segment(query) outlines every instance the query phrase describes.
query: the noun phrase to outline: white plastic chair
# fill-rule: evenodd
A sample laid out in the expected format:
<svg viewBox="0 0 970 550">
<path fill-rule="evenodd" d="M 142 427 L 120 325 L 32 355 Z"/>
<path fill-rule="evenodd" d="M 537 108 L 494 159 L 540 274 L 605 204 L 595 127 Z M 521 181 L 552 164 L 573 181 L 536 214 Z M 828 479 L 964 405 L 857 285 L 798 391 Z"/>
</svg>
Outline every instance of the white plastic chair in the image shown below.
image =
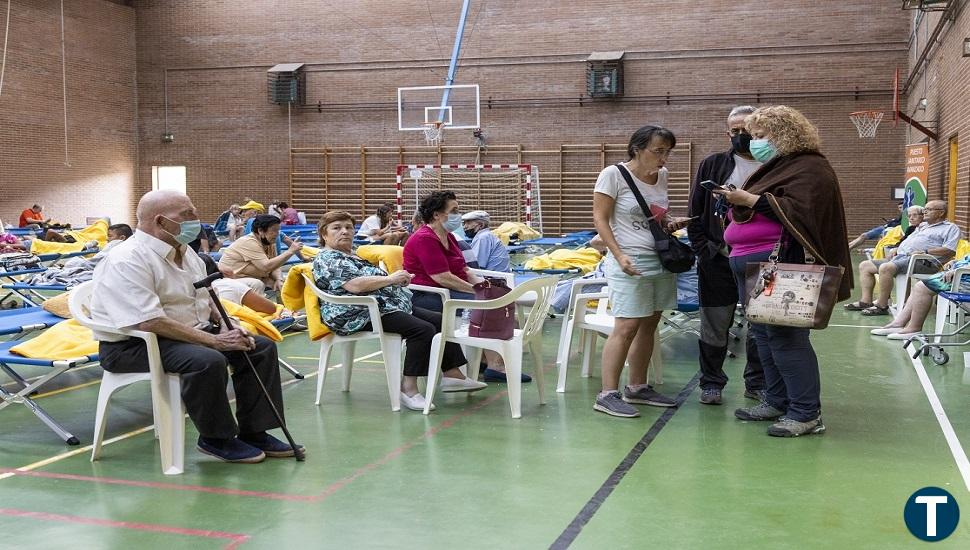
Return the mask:
<svg viewBox="0 0 970 550">
<path fill-rule="evenodd" d="M 909 293 L 911 279 L 920 280 L 930 278 L 936 274 L 920 274 L 914 273 L 916 262 L 921 259 L 937 261 L 936 257 L 928 254 L 914 254 L 910 256 L 906 272 L 896 274 L 894 281 L 894 299 L 891 305 L 891 310 L 895 314 L 902 310 Z"/>
<path fill-rule="evenodd" d="M 385 369 L 388 389 L 392 411 L 400 411 L 400 389 L 402 369 L 401 357 L 404 344 L 400 335 L 383 331 L 377 300 L 372 296 L 335 296 L 319 289 L 311 277 L 304 273 L 303 276 L 307 285 L 321 301 L 336 304 L 366 306 L 370 315 L 371 330 L 358 332 L 347 336 L 341 336 L 331 332 L 320 340 L 320 350 L 315 405 L 319 406 L 326 375 L 329 358 L 334 347 L 339 344 L 344 344 L 342 357 L 343 379 L 342 391 L 349 392 L 356 343 L 366 340 L 375 339 L 380 343 Z"/>
<path fill-rule="evenodd" d="M 540 404 L 545 404 L 541 347 L 542 341 L 542 327 L 551 304 L 557 277 L 541 277 L 523 283 L 504 296 L 491 300 L 455 300 L 449 299 L 444 302 L 442 316 L 442 332 L 433 338 L 426 393 L 426 403 L 424 414 L 428 415 L 439 378 L 445 343 L 452 342 L 462 345 L 472 352 L 467 354 L 469 378 L 477 379 L 481 350 L 488 349 L 500 354 L 504 359 L 507 378 L 507 385 L 512 418 L 521 418 L 521 380 L 523 351 L 527 348 L 531 352 L 534 364 L 534 375 Z M 537 299 L 521 329 L 514 329 L 513 337 L 508 340 L 493 339 L 468 336 L 466 327 L 456 330 L 456 313 L 458 309 L 477 309 L 482 310 L 497 309 L 513 303 L 529 292 L 535 293 Z"/>
<path fill-rule="evenodd" d="M 558 375 L 557 393 L 564 393 L 573 332 L 578 328 L 581 345 L 582 366 L 581 377 L 590 377 L 592 359 L 595 353 L 595 340 L 598 335 L 609 336 L 613 331 L 615 320 L 609 310 L 609 294 L 605 288 L 598 292 L 582 292 L 583 288 L 590 285 L 606 283 L 606 279 L 596 278 L 577 281 L 571 291 L 571 298 L 564 315 L 559 344 Z M 655 384 L 663 384 L 663 364 L 658 324 L 658 328 L 654 336 L 654 344 L 648 375 L 652 374 Z M 589 302 L 594 300 L 598 301 L 596 310 L 589 309 Z"/>
<path fill-rule="evenodd" d="M 97 407 L 91 461 L 96 461 L 100 457 L 110 399 L 115 392 L 136 382 L 150 381 L 155 431 L 160 447 L 162 470 L 165 475 L 178 475 L 184 472 L 185 432 L 185 410 L 182 402 L 180 376 L 163 371 L 156 334 L 148 332 L 110 327 L 91 320 L 89 307 L 93 290 L 93 281 L 88 281 L 75 288 L 69 297 L 69 307 L 72 314 L 79 323 L 93 330 L 141 339 L 145 341 L 148 353 L 149 371 L 145 373 L 119 373 L 103 372 Z"/>
</svg>

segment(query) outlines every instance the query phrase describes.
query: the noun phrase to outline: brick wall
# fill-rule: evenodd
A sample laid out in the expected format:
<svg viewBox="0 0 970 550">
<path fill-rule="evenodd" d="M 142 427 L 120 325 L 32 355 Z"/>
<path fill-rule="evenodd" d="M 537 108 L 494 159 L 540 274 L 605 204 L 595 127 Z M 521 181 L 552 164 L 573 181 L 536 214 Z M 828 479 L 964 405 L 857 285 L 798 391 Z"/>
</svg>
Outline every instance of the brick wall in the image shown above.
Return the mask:
<svg viewBox="0 0 970 550">
<path fill-rule="evenodd" d="M 669 126 L 683 142 L 691 142 L 693 166 L 707 154 L 727 147 L 723 124 L 728 110 L 738 103 L 786 103 L 804 111 L 821 129 L 823 146 L 844 184 L 851 231 L 858 232 L 894 211 L 889 190 L 902 179 L 902 148 L 905 132 L 884 123 L 876 140 L 859 140 L 846 114 L 864 108 L 889 108 L 892 68 L 905 65 L 909 19 L 894 2 L 788 1 L 743 2 L 670 0 L 661 7 L 629 0 L 569 2 L 497 0 L 472 4 L 457 82 L 481 84 L 484 101 L 482 123 L 490 143 L 555 148 L 562 144 L 623 143 L 637 126 L 652 122 Z M 134 9 L 137 42 L 138 174 L 127 189 L 136 196 L 150 189 L 151 165 L 187 165 L 188 190 L 205 218 L 212 219 L 230 203 L 248 196 L 264 201 L 289 198 L 289 147 L 317 147 L 326 145 L 423 146 L 421 135 L 397 131 L 395 93 L 398 86 L 433 85 L 444 81 L 460 4 L 430 3 L 416 1 L 277 2 L 268 0 L 171 2 L 135 0 Z M 585 93 L 585 58 L 591 51 L 626 50 L 625 97 L 619 101 L 578 101 Z M 266 68 L 280 62 L 308 62 L 308 100 L 314 108 L 287 110 L 266 100 Z M 446 133 L 448 145 L 473 145 L 470 131 Z M 160 142 L 165 129 L 175 134 L 175 143 Z M 101 195 L 91 194 L 87 200 L 99 204 Z M 167 126 L 164 104 L 167 78 Z"/>
<path fill-rule="evenodd" d="M 970 58 L 962 58 L 964 39 L 970 35 L 970 9 L 964 7 L 955 20 L 945 26 L 938 45 L 930 51 L 928 69 L 920 72 L 915 80 L 906 105 L 908 114 L 919 120 L 926 120 L 925 125 L 937 130 L 939 141 L 929 140 L 930 162 L 928 194 L 931 199 L 948 199 L 949 167 L 950 160 L 949 141 L 954 138 L 959 142 L 957 166 L 955 222 L 967 233 L 970 229 Z M 912 49 L 910 54 L 911 70 L 917 57 L 923 49 L 926 32 L 932 33 L 940 17 L 940 13 L 929 13 L 919 26 L 920 41 Z M 925 137 L 917 131 L 911 131 L 911 142 L 921 142 Z M 921 97 L 928 99 L 926 110 L 917 109 L 917 103 Z"/>
<path fill-rule="evenodd" d="M 37 201 L 46 205 L 45 214 L 69 223 L 82 223 L 87 215 L 106 215 L 121 222 L 130 219 L 135 199 L 132 184 L 137 156 L 135 121 L 135 18 L 133 9 L 101 0 L 79 0 L 64 2 L 67 99 L 67 158 L 65 163 L 64 104 L 62 72 L 60 5 L 59 0 L 13 0 L 0 109 L 0 220 L 15 224 L 20 211 Z M 7 11 L 0 11 L 1 25 Z"/>
</svg>

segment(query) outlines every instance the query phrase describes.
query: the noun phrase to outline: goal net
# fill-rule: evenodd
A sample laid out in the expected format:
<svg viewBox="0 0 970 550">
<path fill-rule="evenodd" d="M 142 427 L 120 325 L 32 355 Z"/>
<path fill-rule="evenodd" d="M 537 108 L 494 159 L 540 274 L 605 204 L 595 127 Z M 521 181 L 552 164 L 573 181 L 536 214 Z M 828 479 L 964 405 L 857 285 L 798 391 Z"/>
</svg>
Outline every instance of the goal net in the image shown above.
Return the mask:
<svg viewBox="0 0 970 550">
<path fill-rule="evenodd" d="M 489 213 L 493 228 L 508 221 L 524 223 L 542 234 L 542 225 L 538 167 L 530 164 L 490 164 L 406 165 L 397 165 L 397 206 L 399 218 L 406 222 L 413 216 L 421 199 L 431 192 L 437 190 L 450 190 L 456 192 L 462 213 L 481 209 Z"/>
</svg>

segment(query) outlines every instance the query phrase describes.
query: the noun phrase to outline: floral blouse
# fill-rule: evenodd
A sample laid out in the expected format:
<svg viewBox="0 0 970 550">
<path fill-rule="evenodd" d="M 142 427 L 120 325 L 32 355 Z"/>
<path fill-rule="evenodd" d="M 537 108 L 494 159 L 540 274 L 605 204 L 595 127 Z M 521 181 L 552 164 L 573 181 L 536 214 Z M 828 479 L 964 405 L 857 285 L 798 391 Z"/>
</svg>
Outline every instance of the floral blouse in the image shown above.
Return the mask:
<svg viewBox="0 0 970 550">
<path fill-rule="evenodd" d="M 323 248 L 314 260 L 312 270 L 314 280 L 317 286 L 326 293 L 338 296 L 357 296 L 342 287 L 345 283 L 359 277 L 372 276 L 386 276 L 387 272 L 356 256 L 331 249 Z M 321 302 L 321 319 L 324 324 L 338 335 L 347 336 L 360 330 L 371 321 L 366 306 L 337 304 Z M 401 286 L 393 285 L 375 290 L 363 295 L 376 297 L 381 315 L 399 311 L 410 314 L 412 312 L 411 291 Z"/>
</svg>

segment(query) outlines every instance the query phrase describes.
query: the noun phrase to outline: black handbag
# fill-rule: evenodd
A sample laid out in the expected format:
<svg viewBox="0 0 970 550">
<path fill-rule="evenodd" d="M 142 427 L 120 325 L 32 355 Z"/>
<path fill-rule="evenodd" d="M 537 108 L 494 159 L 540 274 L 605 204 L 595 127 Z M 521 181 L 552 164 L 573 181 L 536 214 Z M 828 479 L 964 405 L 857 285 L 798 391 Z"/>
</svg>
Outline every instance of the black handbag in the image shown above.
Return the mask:
<svg viewBox="0 0 970 550">
<path fill-rule="evenodd" d="M 670 234 L 662 228 L 652 214 L 645 200 L 633 181 L 632 177 L 626 167 L 618 162 L 617 167 L 631 190 L 648 221 L 648 225 L 655 242 L 654 248 L 658 255 L 661 265 L 667 270 L 674 273 L 683 273 L 688 271 L 693 267 L 695 260 L 695 255 L 691 247 Z"/>
</svg>

